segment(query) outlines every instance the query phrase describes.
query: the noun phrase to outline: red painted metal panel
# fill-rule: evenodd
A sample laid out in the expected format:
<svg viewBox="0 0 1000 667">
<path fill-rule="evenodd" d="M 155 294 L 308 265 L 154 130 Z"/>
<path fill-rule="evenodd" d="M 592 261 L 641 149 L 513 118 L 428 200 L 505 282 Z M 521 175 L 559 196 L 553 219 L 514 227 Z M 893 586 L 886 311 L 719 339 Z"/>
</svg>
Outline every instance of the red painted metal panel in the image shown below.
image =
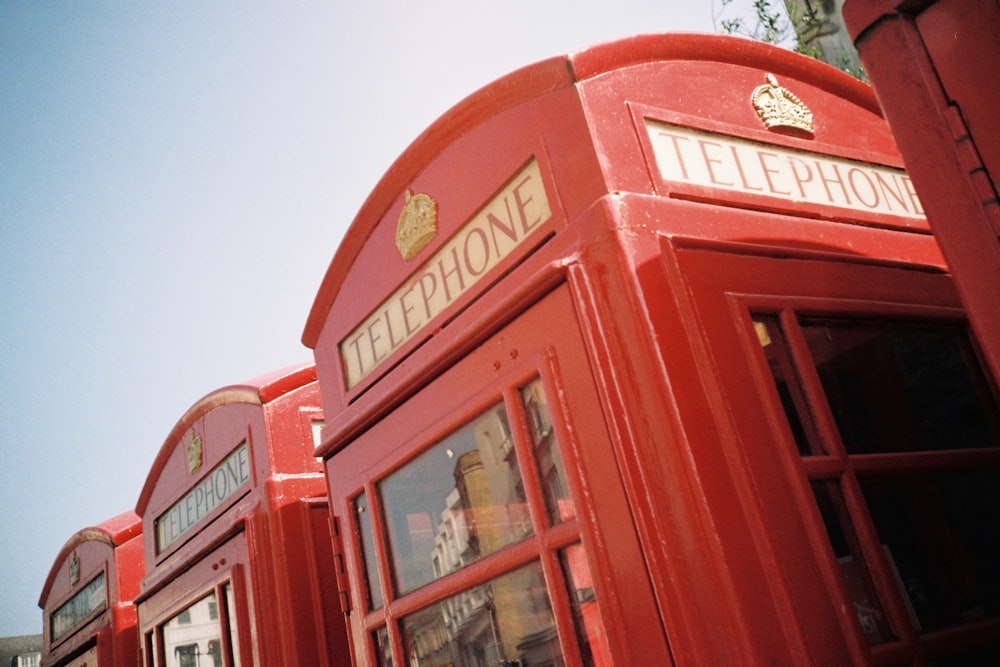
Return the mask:
<svg viewBox="0 0 1000 667">
<path fill-rule="evenodd" d="M 645 572 L 633 566 L 642 560 L 632 523 L 620 519 L 628 513 L 619 478 L 614 474 L 615 456 L 609 447 L 569 294 L 565 288 L 549 295 L 363 436 L 361 440 L 328 460 L 327 475 L 335 510 L 351 528 L 348 536 L 357 532 L 351 500 L 361 488 L 407 464 L 414 453 L 398 443 L 429 443 L 461 425 L 473 414 L 500 398 L 504 386 L 518 386 L 541 373 L 551 400 L 560 404 L 556 426 L 575 496 L 601 505 L 601 512 L 584 511 L 577 519 L 587 528 L 576 537 L 572 532 L 552 530 L 547 540 L 554 544 L 570 543 L 583 539 L 601 609 L 601 639 L 610 643 L 612 653 L 627 664 L 669 664 L 670 659 Z M 481 567 L 462 571 L 428 585 L 399 602 L 389 602 L 386 607 L 395 620 L 416 607 L 509 570 L 513 563 L 524 564 L 540 557 L 535 548 L 513 548 L 505 557 L 486 560 Z M 351 617 L 357 664 L 370 664 L 367 649 L 372 624 L 384 623 L 384 613 L 365 609 L 366 587 L 362 570 L 363 557 L 352 538 L 344 543 L 353 607 Z M 572 627 L 562 627 L 559 635 L 573 637 Z M 557 596 L 560 587 L 550 585 L 549 595 Z M 388 569 L 391 562 L 381 557 L 381 568 Z M 465 395 L 463 388 L 476 389 Z M 598 652 L 608 650 L 597 644 Z"/>
<path fill-rule="evenodd" d="M 145 557 L 148 567 L 137 602 L 146 665 L 163 650 L 210 652 L 217 656 L 239 655 L 243 664 L 292 665 L 337 665 L 348 656 L 346 629 L 335 589 L 329 515 L 321 464 L 313 455 L 316 435 L 323 416 L 314 366 L 302 365 L 267 374 L 252 381 L 214 391 L 194 404 L 171 431 L 153 465 L 138 504 L 146 532 Z M 164 649 L 169 636 L 183 636 L 182 626 L 198 615 L 208 634 Z"/>
<path fill-rule="evenodd" d="M 995 130 L 997 116 L 994 91 L 1000 83 L 1000 4 L 995 0 L 937 0 L 916 16 L 916 25 L 940 78 L 947 97 L 959 107 L 972 135 L 972 142 L 982 159 L 990 181 L 996 183 L 1000 176 L 1000 137 Z"/>
<path fill-rule="evenodd" d="M 1000 296 L 994 287 L 1000 280 L 1000 207 L 997 186 L 1000 170 L 1000 144 L 996 131 L 995 91 L 1000 85 L 1000 5 L 994 0 L 940 0 L 916 3 L 891 3 L 872 0 L 848 0 L 844 7 L 844 20 L 852 35 L 928 213 L 928 219 L 955 274 L 955 280 L 994 376 L 1000 375 Z"/>
<path fill-rule="evenodd" d="M 372 665 L 377 652 L 410 648 L 393 623 L 542 556 L 547 581 L 558 577 L 545 549 L 560 549 L 579 529 L 608 627 L 608 660 L 640 665 L 643 648 L 660 650 L 663 633 L 676 664 L 840 664 L 865 657 L 845 639 L 850 633 L 836 597 L 816 580 L 813 545 L 797 533 L 822 531 L 815 513 L 798 510 L 782 529 L 771 528 L 766 510 L 793 507 L 797 487 L 787 476 L 747 464 L 745 446 L 774 459 L 774 443 L 756 434 L 744 444 L 720 372 L 707 329 L 702 329 L 698 302 L 715 297 L 693 286 L 680 249 L 707 246 L 725 249 L 719 275 L 741 271 L 741 255 L 754 255 L 769 276 L 795 284 L 794 260 L 807 259 L 834 267 L 817 289 L 864 292 L 877 267 L 909 267 L 948 283 L 945 265 L 871 90 L 842 72 L 797 55 L 744 39 L 684 35 L 638 37 L 553 59 L 480 91 L 432 126 L 398 161 L 358 216 L 319 290 L 303 339 L 313 347 L 328 420 L 317 453 L 325 459 L 331 499 L 339 519 L 356 662 Z M 528 372 L 541 340 L 571 388 L 554 390 L 570 423 L 565 436 L 575 462 L 573 498 L 583 510 L 580 526 L 546 531 L 542 547 L 519 542 L 373 609 L 366 608 L 365 565 L 378 569 L 377 588 L 393 590 L 391 539 L 378 530 L 364 538 L 354 501 L 363 491 L 371 517 L 384 511 L 377 486 L 442 436 L 470 419 L 505 373 Z M 500 230 L 488 216 L 505 209 L 510 227 L 529 202 L 545 212 L 535 223 L 540 233 L 480 273 L 469 259 L 469 240 Z M 437 236 L 411 259 L 394 243 L 398 225 L 416 195 L 431 197 L 438 215 Z M 810 129 L 769 129 L 753 103 L 762 87 L 769 91 L 814 120 Z M 432 313 L 429 299 L 418 296 L 435 270 L 438 284 L 465 270 L 463 292 Z M 649 592 L 634 609 L 616 607 L 631 587 Z M 577 405 L 583 386 L 594 388 L 582 411 Z M 370 344 L 370 364 L 350 345 Z M 563 622 L 556 630 L 563 642 L 575 632 Z M 386 627 L 385 644 L 378 650 L 372 635 Z M 555 615 L 564 617 L 569 602 L 555 600 Z M 396 345 L 401 331 L 413 336 Z"/>
</svg>

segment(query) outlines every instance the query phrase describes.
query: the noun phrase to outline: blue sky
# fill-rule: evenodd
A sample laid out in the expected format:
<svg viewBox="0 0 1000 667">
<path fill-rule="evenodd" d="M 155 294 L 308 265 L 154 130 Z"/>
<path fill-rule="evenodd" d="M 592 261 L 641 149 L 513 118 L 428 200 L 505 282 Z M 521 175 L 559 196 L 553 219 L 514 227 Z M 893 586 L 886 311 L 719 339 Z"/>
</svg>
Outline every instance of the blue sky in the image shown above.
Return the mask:
<svg viewBox="0 0 1000 667">
<path fill-rule="evenodd" d="M 0 0 L 0 394 L 4 415 L 0 427 L 0 636 L 41 633 L 39 593 L 56 554 L 73 533 L 133 507 L 158 449 L 175 422 L 193 402 L 212 390 L 312 357 L 299 338 L 313 297 L 344 230 L 384 170 L 427 125 L 461 98 L 511 70 L 602 41 L 647 31 L 712 31 L 722 0 L 671 0 L 594 3 L 577 0 L 444 1 L 232 0 L 87 1 Z"/>
</svg>

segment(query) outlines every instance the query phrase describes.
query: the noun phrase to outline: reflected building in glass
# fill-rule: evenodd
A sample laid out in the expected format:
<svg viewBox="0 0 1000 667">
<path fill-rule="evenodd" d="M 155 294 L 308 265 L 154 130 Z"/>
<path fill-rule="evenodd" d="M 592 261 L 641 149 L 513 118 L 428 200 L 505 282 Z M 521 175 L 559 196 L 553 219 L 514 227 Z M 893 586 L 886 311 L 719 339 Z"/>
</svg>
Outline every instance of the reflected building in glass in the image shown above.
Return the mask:
<svg viewBox="0 0 1000 667">
<path fill-rule="evenodd" d="M 406 653 L 417 665 L 470 665 L 519 664 L 529 649 L 540 656 L 530 664 L 555 664 L 554 657 L 559 655 L 558 641 L 540 567 L 536 565 L 522 568 L 477 587 L 463 591 L 403 620 Z M 442 577 L 533 533 L 506 412 L 501 404 L 485 412 L 465 428 L 437 447 L 455 443 L 459 434 L 476 445 L 459 454 L 451 446 L 444 449 L 445 456 L 453 462 L 454 488 L 446 495 L 436 530 L 431 562 L 435 578 Z"/>
</svg>

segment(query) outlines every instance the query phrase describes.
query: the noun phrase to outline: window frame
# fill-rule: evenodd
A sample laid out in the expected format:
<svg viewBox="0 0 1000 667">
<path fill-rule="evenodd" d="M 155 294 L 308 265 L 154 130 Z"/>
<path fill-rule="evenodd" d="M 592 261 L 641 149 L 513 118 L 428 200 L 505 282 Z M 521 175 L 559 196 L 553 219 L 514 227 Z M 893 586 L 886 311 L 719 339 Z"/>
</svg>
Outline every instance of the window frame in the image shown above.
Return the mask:
<svg viewBox="0 0 1000 667">
<path fill-rule="evenodd" d="M 868 647 L 878 664 L 896 661 L 902 654 L 913 658 L 926 651 L 932 654 L 961 637 L 973 642 L 988 634 L 1000 632 L 1000 616 L 989 617 L 979 624 L 964 624 L 922 632 L 917 625 L 911 605 L 902 591 L 898 571 L 879 534 L 859 479 L 866 477 L 895 480 L 914 474 L 972 470 L 983 466 L 1000 471 L 1000 441 L 996 447 L 865 453 L 850 453 L 844 446 L 814 359 L 802 331 L 802 320 L 816 318 L 854 322 L 895 322 L 903 324 L 944 325 L 964 333 L 984 381 L 990 385 L 989 371 L 973 337 L 972 331 L 960 308 L 881 302 L 864 302 L 842 299 L 822 299 L 822 306 L 810 299 L 742 295 L 734 301 L 749 339 L 757 340 L 754 324 L 760 316 L 775 316 L 782 332 L 795 377 L 804 395 L 805 407 L 811 414 L 819 441 L 825 445 L 826 452 L 801 455 L 762 347 L 758 345 L 754 355 L 758 368 L 758 383 L 785 455 L 799 458 L 794 462 L 799 478 L 797 503 L 814 528 L 809 533 L 815 549 L 825 557 L 826 587 L 850 608 L 851 598 L 810 485 L 815 482 L 831 482 L 838 486 L 873 585 L 890 628 L 897 636 Z M 857 638 L 861 629 L 854 614 L 848 613 L 849 623 L 843 623 L 859 645 L 868 643 Z M 994 401 L 998 401 L 995 384 L 991 388 Z"/>
<path fill-rule="evenodd" d="M 987 452 L 947 451 L 866 454 L 834 455 L 801 455 L 754 324 L 755 316 L 775 315 L 786 325 L 804 317 L 961 323 L 978 358 L 983 376 L 997 397 L 997 389 L 969 327 L 950 277 L 937 269 L 889 262 L 763 247 L 751 253 L 737 254 L 727 248 L 694 245 L 679 250 L 679 264 L 689 285 L 699 327 L 723 397 L 730 409 L 718 419 L 729 423 L 738 456 L 756 496 L 756 515 L 775 564 L 765 576 L 783 584 L 800 636 L 811 651 L 823 651 L 822 644 L 834 637 L 832 623 L 838 627 L 856 664 L 890 664 L 980 644 L 991 633 L 1000 633 L 1000 619 L 923 634 L 898 632 L 909 620 L 887 557 L 882 548 L 856 476 L 849 477 L 841 487 L 866 559 L 878 565 L 872 573 L 882 603 L 899 638 L 869 647 L 854 611 L 810 482 L 840 478 L 849 470 L 882 473 L 910 470 L 970 465 L 976 461 L 1000 467 L 1000 450 Z M 825 398 L 805 340 L 798 338 L 789 343 L 798 370 L 806 359 L 811 370 L 798 380 L 811 407 Z M 837 429 L 831 413 L 814 410 L 815 429 L 825 443 L 836 437 Z"/>
<path fill-rule="evenodd" d="M 571 436 L 564 424 L 562 410 L 554 398 L 559 396 L 558 382 L 551 367 L 552 353 L 550 349 L 526 357 L 520 366 L 502 375 L 451 410 L 441 411 L 448 417 L 419 430 L 362 473 L 366 480 L 345 499 L 349 508 L 363 492 L 366 498 L 380 586 L 385 600 L 382 607 L 367 609 L 365 596 L 353 595 L 364 634 L 368 639 L 365 650 L 373 664 L 377 664 L 375 633 L 385 627 L 393 652 L 402 660 L 405 653 L 400 622 L 406 616 L 476 586 L 535 562 L 541 565 L 564 658 L 571 664 L 579 664 L 580 659 L 566 578 L 562 571 L 560 552 L 564 549 L 581 542 L 583 529 L 575 518 L 550 525 L 525 407 L 520 390 L 538 379 L 547 397 L 564 467 L 574 460 L 563 440 Z M 377 484 L 398 470 L 501 401 L 508 417 L 532 525 L 532 533 L 523 539 L 397 597 L 395 592 L 385 528 L 386 520 Z M 357 572 L 365 572 L 366 568 L 358 536 L 360 528 L 356 514 L 351 511 L 346 520 L 345 541 L 350 539 L 352 559 Z M 574 474 L 567 470 L 567 478 Z"/>
<path fill-rule="evenodd" d="M 572 667 L 581 664 L 580 650 L 587 652 L 583 644 L 597 636 L 592 630 L 601 622 L 600 650 L 587 653 L 629 663 L 651 659 L 658 664 L 671 664 L 670 652 L 645 561 L 602 396 L 604 389 L 594 371 L 587 342 L 588 307 L 578 301 L 570 284 L 559 283 L 515 315 L 503 312 L 503 328 L 488 330 L 477 347 L 456 358 L 420 386 L 408 389 L 398 403 L 384 406 L 374 414 L 356 416 L 366 427 L 341 436 L 346 444 L 326 456 L 325 467 L 330 499 L 341 529 L 339 547 L 344 561 L 346 605 L 354 655 L 359 665 L 379 665 L 373 632 L 380 627 L 397 661 L 404 654 L 397 621 L 401 610 L 420 608 L 544 555 L 541 561 L 564 660 Z M 377 501 L 373 484 L 472 418 L 507 392 L 508 415 L 514 429 L 531 430 L 519 411 L 521 387 L 540 376 L 576 514 L 576 521 L 561 524 L 459 570 L 412 593 L 408 608 L 401 599 L 369 612 L 353 500 L 364 491 L 371 514 Z M 587 631 L 578 631 L 560 560 L 560 548 L 579 544 L 583 551 L 597 603 L 586 607 Z M 543 517 L 546 503 L 535 482 L 524 482 L 527 495 L 533 499 L 535 516 Z M 637 628 L 647 635 L 640 655 L 629 634 Z M 382 534 L 376 529 L 372 537 L 379 555 L 386 552 Z M 381 572 L 388 572 L 387 563 L 379 559 Z M 524 478 L 536 474 L 522 468 Z"/>
<path fill-rule="evenodd" d="M 139 603 L 140 641 L 143 667 L 163 667 L 167 666 L 164 626 L 192 606 L 212 594 L 216 597 L 218 619 L 213 620 L 219 626 L 224 667 L 235 667 L 234 646 L 238 653 L 241 665 L 254 664 L 256 654 L 250 639 L 255 633 L 252 627 L 252 603 L 247 581 L 248 571 L 246 563 L 246 533 L 240 532 L 198 560 L 191 568 Z M 229 597 L 232 603 L 225 603 Z"/>
</svg>

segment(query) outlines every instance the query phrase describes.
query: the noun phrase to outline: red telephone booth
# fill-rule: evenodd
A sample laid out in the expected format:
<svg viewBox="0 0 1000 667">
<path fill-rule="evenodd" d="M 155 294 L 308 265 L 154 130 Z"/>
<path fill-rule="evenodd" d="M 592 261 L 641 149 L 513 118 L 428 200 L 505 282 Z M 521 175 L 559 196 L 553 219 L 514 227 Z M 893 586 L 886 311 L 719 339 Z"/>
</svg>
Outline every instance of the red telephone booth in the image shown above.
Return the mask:
<svg viewBox="0 0 1000 667">
<path fill-rule="evenodd" d="M 43 587 L 39 602 L 43 612 L 43 652 L 40 664 L 44 667 L 85 667 L 138 665 L 139 659 L 134 598 L 138 592 L 143 572 L 143 557 L 140 518 L 130 510 L 97 525 L 79 531 L 68 540 L 57 557 Z"/>
<path fill-rule="evenodd" d="M 310 365 L 280 371 L 248 383 L 216 390 L 193 405 L 172 430 L 157 456 L 136 507 L 143 521 L 146 573 L 137 602 L 144 666 L 151 667 L 338 665 L 347 657 L 346 628 L 337 593 L 331 545 L 329 512 L 320 462 L 313 456 L 314 434 L 323 420 L 314 368 Z"/>
<path fill-rule="evenodd" d="M 824 64 L 761 43 L 719 36 L 670 35 L 633 37 L 526 67 L 475 93 L 435 122 L 392 166 L 370 195 L 337 251 L 317 295 L 302 339 L 314 349 L 327 419 L 320 447 L 340 535 L 353 653 L 358 665 L 750 665 L 945 664 L 997 655 L 1000 603 L 1000 456 L 996 383 L 983 370 L 954 286 L 870 88 Z"/>
</svg>

